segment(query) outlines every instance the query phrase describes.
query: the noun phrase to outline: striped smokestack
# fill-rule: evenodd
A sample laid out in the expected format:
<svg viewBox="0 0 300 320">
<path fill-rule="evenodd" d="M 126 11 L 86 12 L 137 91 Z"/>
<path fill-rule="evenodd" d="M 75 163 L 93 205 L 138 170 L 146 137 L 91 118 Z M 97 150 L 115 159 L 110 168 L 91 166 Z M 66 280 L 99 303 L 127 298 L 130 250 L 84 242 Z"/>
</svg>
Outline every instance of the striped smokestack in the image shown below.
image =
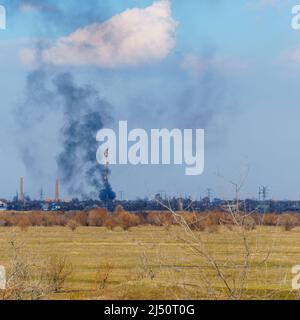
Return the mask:
<svg viewBox="0 0 300 320">
<path fill-rule="evenodd" d="M 57 177 L 56 179 L 55 194 L 55 202 L 59 202 L 59 180 Z"/>
<path fill-rule="evenodd" d="M 24 181 L 22 176 L 20 179 L 20 194 L 19 198 L 22 203 L 24 200 Z"/>
</svg>

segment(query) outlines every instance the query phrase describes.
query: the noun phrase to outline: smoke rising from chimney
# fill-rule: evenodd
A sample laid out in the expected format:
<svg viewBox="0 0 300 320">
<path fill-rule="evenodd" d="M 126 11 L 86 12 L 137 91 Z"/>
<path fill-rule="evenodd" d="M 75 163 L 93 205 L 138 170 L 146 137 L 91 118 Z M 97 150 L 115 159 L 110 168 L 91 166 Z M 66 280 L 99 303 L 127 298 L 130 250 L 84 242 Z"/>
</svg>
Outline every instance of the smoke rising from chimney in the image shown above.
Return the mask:
<svg viewBox="0 0 300 320">
<path fill-rule="evenodd" d="M 105 100 L 101 99 L 96 89 L 90 86 L 79 87 L 75 84 L 73 77 L 69 72 L 57 75 L 53 81 L 57 94 L 62 101 L 64 113 L 64 126 L 61 132 L 63 143 L 63 151 L 57 156 L 57 162 L 62 181 L 68 186 L 69 194 L 76 194 L 85 195 L 85 190 L 88 185 L 98 192 L 102 186 L 101 180 L 103 167 L 98 164 L 96 160 L 96 154 L 97 148 L 96 139 L 96 134 L 99 129 L 103 128 L 103 124 L 109 119 L 107 112 L 111 107 Z M 77 176 L 81 170 L 84 174 L 84 180 L 79 182 Z"/>
</svg>

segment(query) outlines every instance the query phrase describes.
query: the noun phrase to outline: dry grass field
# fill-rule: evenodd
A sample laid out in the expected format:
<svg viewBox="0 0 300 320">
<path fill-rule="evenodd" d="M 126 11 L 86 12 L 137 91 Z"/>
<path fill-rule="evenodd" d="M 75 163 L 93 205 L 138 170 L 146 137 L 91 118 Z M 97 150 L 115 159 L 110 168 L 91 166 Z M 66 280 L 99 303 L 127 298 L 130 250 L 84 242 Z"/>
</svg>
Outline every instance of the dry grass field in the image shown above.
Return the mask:
<svg viewBox="0 0 300 320">
<path fill-rule="evenodd" d="M 47 270 L 49 259 L 64 259 L 65 265 L 56 267 L 68 268 L 65 281 L 59 289 L 45 295 L 41 295 L 41 299 L 298 299 L 300 292 L 291 291 L 292 267 L 300 263 L 300 228 L 296 228 L 291 231 L 286 231 L 281 227 L 260 226 L 253 230 L 245 231 L 242 236 L 237 227 L 229 228 L 221 225 L 218 230 L 199 232 L 194 232 L 198 240 L 192 239 L 181 226 L 173 226 L 169 228 L 153 226 L 139 226 L 126 231 L 117 228 L 113 231 L 100 227 L 79 227 L 74 231 L 67 227 L 30 227 L 24 230 L 18 227 L 0 227 L 0 265 L 4 265 L 9 275 L 13 268 L 25 268 L 28 274 L 26 280 L 36 283 L 35 275 L 40 269 Z M 243 237 L 247 238 L 247 254 L 244 248 Z M 234 294 L 229 293 L 227 285 L 231 288 Z M 20 294 L 19 299 L 25 298 Z"/>
</svg>

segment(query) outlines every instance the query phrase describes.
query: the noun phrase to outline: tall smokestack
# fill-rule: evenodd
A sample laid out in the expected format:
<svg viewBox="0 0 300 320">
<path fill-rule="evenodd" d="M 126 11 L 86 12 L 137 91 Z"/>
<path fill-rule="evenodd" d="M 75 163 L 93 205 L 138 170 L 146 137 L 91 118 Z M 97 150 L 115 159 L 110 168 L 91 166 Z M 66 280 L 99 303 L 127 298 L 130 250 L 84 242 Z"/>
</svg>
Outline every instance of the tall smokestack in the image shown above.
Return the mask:
<svg viewBox="0 0 300 320">
<path fill-rule="evenodd" d="M 104 153 L 105 161 L 105 166 L 103 174 L 103 179 L 104 183 L 108 183 L 109 167 L 109 149 L 107 148 Z"/>
<path fill-rule="evenodd" d="M 24 200 L 24 184 L 23 177 L 21 177 L 20 180 L 20 194 L 19 199 L 22 203 Z"/>
<path fill-rule="evenodd" d="M 109 149 L 106 149 L 104 153 L 105 161 L 105 165 L 102 171 L 102 178 L 103 188 L 100 192 L 100 200 L 104 202 L 107 208 L 108 208 L 109 203 L 114 200 L 115 200 L 116 196 L 115 191 L 114 193 L 109 182 L 109 177 L 110 173 L 109 166 Z"/>
<path fill-rule="evenodd" d="M 59 202 L 59 180 L 57 177 L 56 179 L 55 194 L 55 202 Z"/>
</svg>

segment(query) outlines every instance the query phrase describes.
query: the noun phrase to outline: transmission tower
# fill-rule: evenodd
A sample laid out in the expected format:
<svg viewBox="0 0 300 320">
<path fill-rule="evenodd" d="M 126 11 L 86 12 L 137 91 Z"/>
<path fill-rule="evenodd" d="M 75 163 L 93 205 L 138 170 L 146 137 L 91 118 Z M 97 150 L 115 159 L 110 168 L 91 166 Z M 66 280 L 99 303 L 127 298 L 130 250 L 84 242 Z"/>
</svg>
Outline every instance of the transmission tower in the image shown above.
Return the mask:
<svg viewBox="0 0 300 320">
<path fill-rule="evenodd" d="M 212 194 L 212 190 L 213 189 L 209 188 L 207 190 L 207 196 L 210 202 L 211 202 Z"/>
<path fill-rule="evenodd" d="M 124 199 L 124 191 L 119 191 L 119 200 L 123 201 Z"/>
<path fill-rule="evenodd" d="M 160 190 L 159 193 L 162 199 L 165 200 L 167 199 L 167 194 L 165 190 Z"/>
<path fill-rule="evenodd" d="M 266 186 L 261 186 L 263 187 L 259 187 L 259 201 L 261 201 L 265 202 L 268 196 L 269 192 L 269 188 Z"/>
<path fill-rule="evenodd" d="M 44 195 L 43 188 L 41 188 L 40 191 L 40 201 L 43 201 L 44 199 Z"/>
</svg>

